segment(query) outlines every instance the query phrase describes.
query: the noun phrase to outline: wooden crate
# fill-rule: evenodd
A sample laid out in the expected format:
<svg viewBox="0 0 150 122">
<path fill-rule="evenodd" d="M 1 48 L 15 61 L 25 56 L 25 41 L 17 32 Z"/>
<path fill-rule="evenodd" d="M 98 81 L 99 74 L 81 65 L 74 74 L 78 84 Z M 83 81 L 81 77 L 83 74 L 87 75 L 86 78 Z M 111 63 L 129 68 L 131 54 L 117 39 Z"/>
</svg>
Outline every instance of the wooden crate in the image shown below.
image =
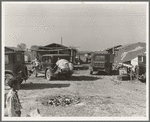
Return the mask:
<svg viewBox="0 0 150 122">
<path fill-rule="evenodd" d="M 127 74 L 125 75 L 118 75 L 117 79 L 118 77 L 118 80 L 124 81 L 127 80 L 130 80 L 130 76 Z"/>
</svg>

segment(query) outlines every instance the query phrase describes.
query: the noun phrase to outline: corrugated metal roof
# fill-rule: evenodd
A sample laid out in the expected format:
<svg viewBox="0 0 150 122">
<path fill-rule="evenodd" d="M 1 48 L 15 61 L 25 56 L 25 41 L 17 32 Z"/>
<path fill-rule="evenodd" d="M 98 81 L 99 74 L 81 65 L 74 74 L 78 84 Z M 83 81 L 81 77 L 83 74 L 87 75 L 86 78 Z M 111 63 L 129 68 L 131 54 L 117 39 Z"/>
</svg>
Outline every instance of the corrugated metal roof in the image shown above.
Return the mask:
<svg viewBox="0 0 150 122">
<path fill-rule="evenodd" d="M 138 43 L 131 43 L 123 45 L 121 46 L 123 47 L 119 47 L 116 49 L 123 49 L 131 47 L 136 48 L 137 46 L 146 47 L 146 43 L 140 42 L 136 42 Z"/>
<path fill-rule="evenodd" d="M 44 46 L 40 46 L 36 49 L 32 49 L 30 50 L 37 51 L 54 51 L 65 50 L 69 49 L 77 51 L 77 49 L 70 47 L 69 47 L 62 45 L 54 43 Z"/>
<path fill-rule="evenodd" d="M 6 46 L 4 47 L 15 51 L 25 51 L 21 49 L 16 47 L 6 47 Z"/>
<path fill-rule="evenodd" d="M 38 51 L 36 52 L 45 51 L 50 51 L 48 52 L 55 51 L 60 51 L 69 50 L 67 48 L 65 49 L 50 49 L 52 50 L 48 49 L 50 50 L 46 49 L 47 50 L 41 49 L 32 49 L 32 51 Z"/>
<path fill-rule="evenodd" d="M 146 52 L 139 54 L 139 56 L 146 56 Z"/>
<path fill-rule="evenodd" d="M 138 55 L 145 52 L 146 51 L 146 47 L 142 47 L 138 46 L 139 47 L 135 47 L 135 48 L 131 50 L 131 49 L 126 51 L 118 52 L 118 56 L 115 57 L 114 62 L 114 63 L 118 65 L 120 63 L 127 62 L 125 61 L 130 61 L 135 58 L 139 56 Z"/>
<path fill-rule="evenodd" d="M 59 44 L 55 43 L 51 43 L 53 44 L 50 44 L 43 47 L 60 47 L 67 48 L 69 47 Z"/>
<path fill-rule="evenodd" d="M 110 49 L 122 47 L 122 45 L 118 45 L 110 48 L 103 49 L 106 50 L 110 50 Z"/>
</svg>

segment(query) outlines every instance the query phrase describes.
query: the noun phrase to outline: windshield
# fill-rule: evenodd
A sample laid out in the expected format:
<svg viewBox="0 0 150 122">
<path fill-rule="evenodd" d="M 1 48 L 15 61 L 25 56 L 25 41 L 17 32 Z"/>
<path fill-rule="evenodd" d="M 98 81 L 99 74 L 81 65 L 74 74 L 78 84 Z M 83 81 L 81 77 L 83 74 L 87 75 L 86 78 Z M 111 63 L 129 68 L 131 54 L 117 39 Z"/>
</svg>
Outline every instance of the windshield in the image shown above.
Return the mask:
<svg viewBox="0 0 150 122">
<path fill-rule="evenodd" d="M 52 58 L 50 57 L 43 57 L 42 60 L 43 62 L 47 62 L 52 63 Z"/>
<path fill-rule="evenodd" d="M 9 62 L 9 60 L 8 55 L 5 55 L 5 64 L 8 64 Z"/>
<path fill-rule="evenodd" d="M 70 57 L 68 56 L 56 56 L 56 58 L 55 56 L 53 60 L 55 64 L 58 60 L 59 59 L 65 59 L 69 61 L 70 61 Z"/>
<path fill-rule="evenodd" d="M 105 56 L 103 55 L 96 55 L 94 59 L 97 61 L 101 60 L 105 60 Z"/>
<path fill-rule="evenodd" d="M 9 55 L 11 54 L 7 55 L 5 55 L 5 64 L 14 63 L 15 63 L 15 58 L 13 54 Z"/>
</svg>

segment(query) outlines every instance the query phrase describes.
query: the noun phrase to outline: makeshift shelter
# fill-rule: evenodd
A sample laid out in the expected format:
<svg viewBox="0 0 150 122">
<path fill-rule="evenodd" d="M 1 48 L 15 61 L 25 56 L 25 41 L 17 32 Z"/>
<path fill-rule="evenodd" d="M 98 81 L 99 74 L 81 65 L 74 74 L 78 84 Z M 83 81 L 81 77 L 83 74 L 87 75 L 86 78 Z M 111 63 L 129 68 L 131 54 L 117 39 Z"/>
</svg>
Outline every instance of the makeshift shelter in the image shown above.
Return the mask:
<svg viewBox="0 0 150 122">
<path fill-rule="evenodd" d="M 133 59 L 137 58 L 139 54 L 144 53 L 146 51 L 146 47 L 143 47 L 140 46 L 136 47 L 132 49 L 125 50 L 125 49 L 121 51 L 118 52 L 118 56 L 114 58 L 114 64 L 118 65 L 119 63 L 123 63 L 128 61 L 132 61 Z M 138 63 L 138 60 L 137 61 Z"/>
</svg>

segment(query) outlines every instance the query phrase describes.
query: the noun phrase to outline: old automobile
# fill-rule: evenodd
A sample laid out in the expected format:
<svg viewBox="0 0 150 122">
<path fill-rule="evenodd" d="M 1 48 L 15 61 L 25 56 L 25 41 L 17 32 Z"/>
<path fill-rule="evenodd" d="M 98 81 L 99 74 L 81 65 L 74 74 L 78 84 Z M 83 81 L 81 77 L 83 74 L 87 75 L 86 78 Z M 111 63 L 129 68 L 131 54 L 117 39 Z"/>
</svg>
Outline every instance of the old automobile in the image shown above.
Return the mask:
<svg viewBox="0 0 150 122">
<path fill-rule="evenodd" d="M 97 71 L 102 71 L 108 74 L 110 74 L 112 69 L 112 65 L 114 60 L 114 55 L 112 54 L 110 54 L 106 51 L 96 51 L 98 52 L 93 52 L 91 56 L 91 61 L 89 69 L 90 70 L 90 74 L 93 74 L 94 71 L 99 72 Z"/>
<path fill-rule="evenodd" d="M 70 61 L 70 56 L 66 54 L 46 54 L 41 57 L 41 61 L 39 61 L 39 65 L 35 67 L 34 68 L 33 73 L 36 78 L 39 73 L 40 73 L 44 74 L 46 79 L 49 80 L 50 80 L 55 77 L 55 78 L 58 77 L 56 78 L 63 76 L 66 78 L 64 79 L 69 79 L 73 72 L 73 70 L 65 71 L 59 70 L 58 68 L 57 73 L 54 69 L 54 68 L 59 57 L 59 59 L 65 59 L 69 61 Z"/>
<path fill-rule="evenodd" d="M 17 48 L 13 48 L 5 47 L 5 82 L 6 84 L 6 80 L 13 78 L 19 79 L 21 84 L 23 80 L 27 80 L 28 78 L 28 71 L 24 61 L 24 51 L 21 50 Z"/>
</svg>

